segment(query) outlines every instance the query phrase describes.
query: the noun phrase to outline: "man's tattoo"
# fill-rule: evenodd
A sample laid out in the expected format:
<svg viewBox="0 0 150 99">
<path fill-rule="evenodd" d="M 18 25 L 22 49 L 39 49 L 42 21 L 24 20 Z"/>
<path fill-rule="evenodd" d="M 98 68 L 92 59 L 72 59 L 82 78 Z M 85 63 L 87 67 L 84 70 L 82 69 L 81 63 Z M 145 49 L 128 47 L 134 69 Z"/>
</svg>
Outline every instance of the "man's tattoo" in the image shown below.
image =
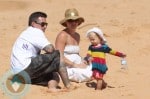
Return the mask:
<svg viewBox="0 0 150 99">
<path fill-rule="evenodd" d="M 51 44 L 47 45 L 46 48 L 45 46 L 43 50 L 47 52 L 48 53 L 50 53 L 54 51 L 55 50 L 53 45 Z"/>
</svg>

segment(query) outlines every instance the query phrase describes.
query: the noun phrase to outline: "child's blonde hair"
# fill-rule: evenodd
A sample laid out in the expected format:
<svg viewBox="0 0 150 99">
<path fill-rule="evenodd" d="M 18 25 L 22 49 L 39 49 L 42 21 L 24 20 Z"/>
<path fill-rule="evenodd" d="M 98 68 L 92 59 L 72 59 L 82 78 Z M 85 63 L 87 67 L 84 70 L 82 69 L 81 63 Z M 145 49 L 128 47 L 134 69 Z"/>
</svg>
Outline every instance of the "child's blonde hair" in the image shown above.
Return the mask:
<svg viewBox="0 0 150 99">
<path fill-rule="evenodd" d="M 104 36 L 102 31 L 100 31 L 102 30 L 96 27 L 91 28 L 93 29 L 89 29 L 86 33 L 87 38 L 91 32 L 93 32 L 97 34 L 97 36 L 98 36 L 102 39 L 102 43 L 106 44 L 105 43 L 107 42 Z"/>
</svg>

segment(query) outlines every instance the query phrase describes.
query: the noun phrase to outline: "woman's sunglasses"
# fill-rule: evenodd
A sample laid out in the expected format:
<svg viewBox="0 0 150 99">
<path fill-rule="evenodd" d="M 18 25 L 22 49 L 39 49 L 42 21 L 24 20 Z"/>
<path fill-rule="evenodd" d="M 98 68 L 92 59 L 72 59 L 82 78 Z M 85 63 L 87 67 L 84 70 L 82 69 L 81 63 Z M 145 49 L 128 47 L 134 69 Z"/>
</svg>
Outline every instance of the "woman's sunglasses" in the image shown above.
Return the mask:
<svg viewBox="0 0 150 99">
<path fill-rule="evenodd" d="M 36 21 L 34 21 L 35 23 L 41 25 L 41 27 L 47 26 L 49 24 L 45 22 L 40 22 L 40 23 Z"/>
<path fill-rule="evenodd" d="M 78 19 L 74 20 L 72 19 L 68 19 L 70 20 L 66 20 L 71 23 L 72 22 L 79 22 L 79 20 Z"/>
</svg>

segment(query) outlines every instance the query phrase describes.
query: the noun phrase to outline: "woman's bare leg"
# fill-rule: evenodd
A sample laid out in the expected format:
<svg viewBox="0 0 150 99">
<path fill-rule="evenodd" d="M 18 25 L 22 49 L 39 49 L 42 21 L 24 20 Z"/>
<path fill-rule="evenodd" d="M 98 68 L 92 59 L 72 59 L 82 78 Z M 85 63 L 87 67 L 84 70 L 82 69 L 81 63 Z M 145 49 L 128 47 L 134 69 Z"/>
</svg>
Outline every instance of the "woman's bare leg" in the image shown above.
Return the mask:
<svg viewBox="0 0 150 99">
<path fill-rule="evenodd" d="M 58 72 L 61 77 L 63 83 L 66 88 L 70 90 L 77 88 L 77 87 L 71 84 L 69 79 L 66 67 L 63 62 L 60 62 L 60 67 Z"/>
</svg>

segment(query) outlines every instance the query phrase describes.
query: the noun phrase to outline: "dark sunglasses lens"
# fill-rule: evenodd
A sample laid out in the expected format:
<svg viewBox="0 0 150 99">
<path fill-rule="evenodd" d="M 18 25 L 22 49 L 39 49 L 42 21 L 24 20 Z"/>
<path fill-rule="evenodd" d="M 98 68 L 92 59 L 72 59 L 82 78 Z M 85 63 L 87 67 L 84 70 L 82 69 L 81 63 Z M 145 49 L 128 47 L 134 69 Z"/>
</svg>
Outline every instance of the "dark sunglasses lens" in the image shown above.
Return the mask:
<svg viewBox="0 0 150 99">
<path fill-rule="evenodd" d="M 49 24 L 45 22 L 38 23 L 40 22 L 35 21 L 35 23 L 41 25 L 41 27 L 47 26 Z"/>
<path fill-rule="evenodd" d="M 68 20 L 68 22 L 73 22 L 73 20 Z"/>
<path fill-rule="evenodd" d="M 43 27 L 48 25 L 48 23 L 42 22 L 41 25 Z"/>
<path fill-rule="evenodd" d="M 78 22 L 80 20 L 76 19 L 78 20 L 74 20 L 71 19 L 67 21 L 70 22 Z"/>
</svg>

